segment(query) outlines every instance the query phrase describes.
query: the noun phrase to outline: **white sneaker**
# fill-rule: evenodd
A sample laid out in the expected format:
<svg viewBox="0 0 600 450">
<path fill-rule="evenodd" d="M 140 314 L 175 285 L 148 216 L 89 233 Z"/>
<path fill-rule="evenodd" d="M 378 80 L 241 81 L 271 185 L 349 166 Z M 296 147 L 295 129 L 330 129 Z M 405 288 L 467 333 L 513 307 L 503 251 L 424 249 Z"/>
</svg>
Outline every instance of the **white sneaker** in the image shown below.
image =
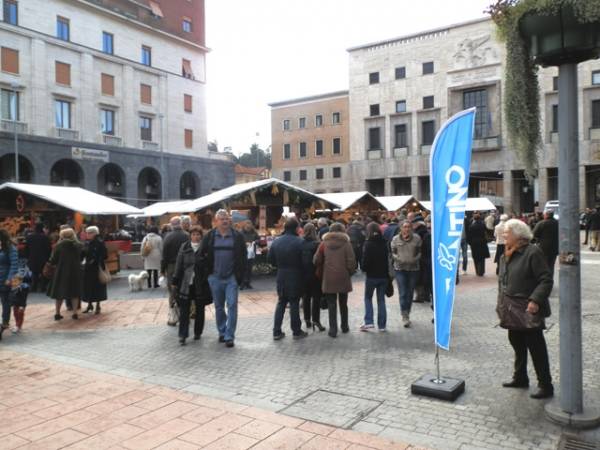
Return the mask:
<svg viewBox="0 0 600 450">
<path fill-rule="evenodd" d="M 13 334 L 17 334 L 20 333 L 21 329 L 20 328 L 15 326 L 15 327 L 12 328 L 11 331 Z"/>
<path fill-rule="evenodd" d="M 381 328 L 380 327 L 379 332 L 386 332 L 387 331 L 386 328 Z"/>
<path fill-rule="evenodd" d="M 370 330 L 368 329 L 374 329 L 374 325 L 372 324 L 362 324 L 359 329 L 361 330 L 359 331 L 363 331 L 366 332 Z"/>
</svg>

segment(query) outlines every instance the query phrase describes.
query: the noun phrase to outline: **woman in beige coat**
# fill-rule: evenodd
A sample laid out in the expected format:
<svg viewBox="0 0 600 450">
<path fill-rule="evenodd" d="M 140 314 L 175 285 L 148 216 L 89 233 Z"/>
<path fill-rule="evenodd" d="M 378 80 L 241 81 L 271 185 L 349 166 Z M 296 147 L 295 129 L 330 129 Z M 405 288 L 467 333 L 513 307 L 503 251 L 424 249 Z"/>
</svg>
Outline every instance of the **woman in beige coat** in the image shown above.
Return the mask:
<svg viewBox="0 0 600 450">
<path fill-rule="evenodd" d="M 322 295 L 327 299 L 329 315 L 329 336 L 336 338 L 338 329 L 337 320 L 337 302 L 339 302 L 341 321 L 341 329 L 343 333 L 349 332 L 348 315 L 348 293 L 352 291 L 351 275 L 356 271 L 356 259 L 348 236 L 344 230 L 344 226 L 340 223 L 334 223 L 330 228 L 329 232 L 324 234 L 323 240 L 314 257 L 314 262 L 322 282 Z"/>
</svg>

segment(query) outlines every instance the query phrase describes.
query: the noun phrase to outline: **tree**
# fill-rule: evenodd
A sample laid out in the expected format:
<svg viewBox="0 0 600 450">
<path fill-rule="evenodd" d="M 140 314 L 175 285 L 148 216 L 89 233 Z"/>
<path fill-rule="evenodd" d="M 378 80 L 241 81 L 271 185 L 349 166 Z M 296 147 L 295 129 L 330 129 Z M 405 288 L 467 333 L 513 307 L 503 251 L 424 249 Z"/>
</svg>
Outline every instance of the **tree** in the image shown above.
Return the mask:
<svg viewBox="0 0 600 450">
<path fill-rule="evenodd" d="M 249 152 L 240 155 L 239 160 L 239 164 L 246 167 L 266 167 L 271 169 L 271 156 L 270 151 L 266 151 L 260 148 L 259 148 L 258 144 L 255 143 L 250 147 Z"/>
</svg>

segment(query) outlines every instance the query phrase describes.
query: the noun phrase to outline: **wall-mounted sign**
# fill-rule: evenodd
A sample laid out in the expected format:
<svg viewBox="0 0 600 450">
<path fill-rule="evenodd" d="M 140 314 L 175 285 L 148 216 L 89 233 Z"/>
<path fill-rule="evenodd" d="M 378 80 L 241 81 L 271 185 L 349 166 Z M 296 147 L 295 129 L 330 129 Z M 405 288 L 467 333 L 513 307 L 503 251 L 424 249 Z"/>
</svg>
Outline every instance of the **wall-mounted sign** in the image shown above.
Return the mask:
<svg viewBox="0 0 600 450">
<path fill-rule="evenodd" d="M 72 147 L 72 159 L 105 162 L 109 162 L 109 152 L 101 150 L 82 148 Z"/>
</svg>

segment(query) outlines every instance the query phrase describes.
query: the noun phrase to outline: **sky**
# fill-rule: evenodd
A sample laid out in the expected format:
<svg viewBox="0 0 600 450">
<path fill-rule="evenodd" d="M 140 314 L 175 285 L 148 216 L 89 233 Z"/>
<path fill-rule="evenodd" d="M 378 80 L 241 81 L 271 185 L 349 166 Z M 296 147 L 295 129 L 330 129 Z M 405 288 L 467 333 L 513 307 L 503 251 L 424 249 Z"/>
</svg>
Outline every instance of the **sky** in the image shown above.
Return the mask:
<svg viewBox="0 0 600 450">
<path fill-rule="evenodd" d="M 311 95 L 348 89 L 348 48 L 376 41 L 384 40 L 483 17 L 483 12 L 493 0 L 210 0 L 206 0 L 206 44 L 211 50 L 207 57 L 207 113 L 208 141 L 217 141 L 220 151 L 229 146 L 235 155 L 245 153 L 254 142 L 264 149 L 270 145 L 271 139 L 269 103 Z"/>
</svg>

